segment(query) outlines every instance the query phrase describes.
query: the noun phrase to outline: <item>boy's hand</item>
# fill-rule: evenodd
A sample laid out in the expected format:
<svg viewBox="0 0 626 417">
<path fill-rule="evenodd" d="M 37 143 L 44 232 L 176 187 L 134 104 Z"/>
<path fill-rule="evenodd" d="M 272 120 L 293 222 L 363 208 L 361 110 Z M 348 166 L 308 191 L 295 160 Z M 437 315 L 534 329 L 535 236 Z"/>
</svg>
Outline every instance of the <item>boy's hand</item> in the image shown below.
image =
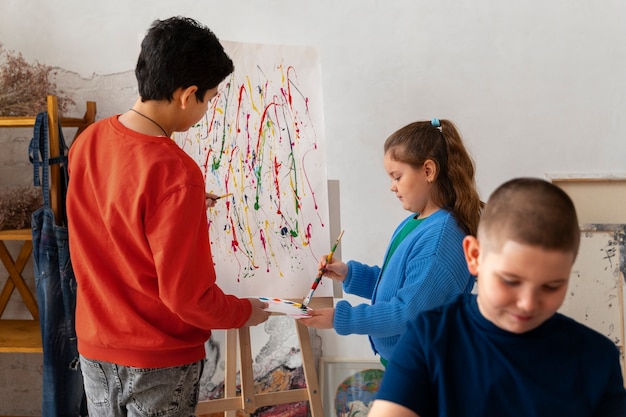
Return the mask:
<svg viewBox="0 0 626 417">
<path fill-rule="evenodd" d="M 215 206 L 217 202 L 217 197 L 219 197 L 215 194 L 209 193 L 205 193 L 206 197 L 206 204 L 207 208 L 211 208 Z"/>
<path fill-rule="evenodd" d="M 243 326 L 254 326 L 263 322 L 267 320 L 270 314 L 270 313 L 263 309 L 270 307 L 268 303 L 255 298 L 248 298 L 248 300 L 251 304 L 252 308 L 250 316 L 248 320 Z"/>
<path fill-rule="evenodd" d="M 307 318 L 305 317 L 297 319 L 305 326 L 314 328 L 319 329 L 332 329 L 333 327 L 334 314 L 335 310 L 334 308 L 322 308 L 310 310 L 308 313 L 311 316 Z"/>
</svg>

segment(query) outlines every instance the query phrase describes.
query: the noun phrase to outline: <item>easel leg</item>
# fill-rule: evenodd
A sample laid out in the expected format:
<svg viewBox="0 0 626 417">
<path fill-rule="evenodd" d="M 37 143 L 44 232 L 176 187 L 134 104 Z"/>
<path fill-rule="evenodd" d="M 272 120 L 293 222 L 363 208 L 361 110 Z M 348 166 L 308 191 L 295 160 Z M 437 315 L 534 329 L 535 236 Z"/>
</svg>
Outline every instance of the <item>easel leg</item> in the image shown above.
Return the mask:
<svg viewBox="0 0 626 417">
<path fill-rule="evenodd" d="M 231 329 L 226 331 L 225 354 L 225 398 L 232 398 L 237 396 L 237 386 L 236 388 L 237 380 L 237 337 L 238 329 Z M 232 410 L 225 412 L 224 417 L 236 417 L 236 411 Z"/>
<path fill-rule="evenodd" d="M 253 412 L 257 409 L 256 402 L 256 396 L 252 364 L 252 356 L 250 336 L 250 331 L 249 327 L 243 327 L 239 329 L 239 339 L 240 359 L 241 369 L 240 371 L 241 393 L 246 412 Z"/>
<path fill-rule="evenodd" d="M 313 352 L 310 339 L 309 329 L 297 320 L 295 320 L 302 355 L 303 371 L 304 373 L 310 408 L 312 417 L 324 417 L 319 385 L 318 381 Z"/>
</svg>

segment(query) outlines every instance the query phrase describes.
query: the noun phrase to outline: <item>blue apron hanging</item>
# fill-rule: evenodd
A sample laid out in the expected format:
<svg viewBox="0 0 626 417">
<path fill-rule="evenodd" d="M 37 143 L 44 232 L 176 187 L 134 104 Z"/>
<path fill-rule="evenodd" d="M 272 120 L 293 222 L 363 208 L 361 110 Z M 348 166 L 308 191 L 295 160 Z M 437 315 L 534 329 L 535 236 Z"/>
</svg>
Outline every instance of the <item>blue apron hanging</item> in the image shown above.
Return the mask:
<svg viewBox="0 0 626 417">
<path fill-rule="evenodd" d="M 68 180 L 66 147 L 60 125 L 52 128 L 59 128 L 59 157 L 50 159 L 49 154 L 48 125 L 48 113 L 44 112 L 37 114 L 33 137 L 30 144 L 29 153 L 34 166 L 34 185 L 42 187 L 44 206 L 32 214 L 33 255 L 34 273 L 43 347 L 43 386 L 42 417 L 69 417 L 86 416 L 87 412 L 82 375 L 80 370 L 75 329 L 76 282 L 70 260 L 68 236 L 65 208 L 65 196 Z M 49 187 L 49 164 L 60 164 L 60 183 L 58 196 L 63 213 L 58 213 L 63 225 L 55 224 L 55 216 L 50 204 Z"/>
</svg>

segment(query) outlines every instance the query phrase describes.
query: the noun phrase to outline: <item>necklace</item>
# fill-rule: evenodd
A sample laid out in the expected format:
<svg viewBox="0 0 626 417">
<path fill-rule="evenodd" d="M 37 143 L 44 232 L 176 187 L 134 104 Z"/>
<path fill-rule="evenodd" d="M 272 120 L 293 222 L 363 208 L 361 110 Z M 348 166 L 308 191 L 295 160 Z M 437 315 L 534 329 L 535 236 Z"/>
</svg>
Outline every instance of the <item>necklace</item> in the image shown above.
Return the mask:
<svg viewBox="0 0 626 417">
<path fill-rule="evenodd" d="M 132 108 L 128 109 L 143 117 L 153 123 L 158 127 L 159 127 L 166 137 L 170 137 L 170 136 L 163 127 L 154 120 L 151 118 L 147 116 Z"/>
</svg>

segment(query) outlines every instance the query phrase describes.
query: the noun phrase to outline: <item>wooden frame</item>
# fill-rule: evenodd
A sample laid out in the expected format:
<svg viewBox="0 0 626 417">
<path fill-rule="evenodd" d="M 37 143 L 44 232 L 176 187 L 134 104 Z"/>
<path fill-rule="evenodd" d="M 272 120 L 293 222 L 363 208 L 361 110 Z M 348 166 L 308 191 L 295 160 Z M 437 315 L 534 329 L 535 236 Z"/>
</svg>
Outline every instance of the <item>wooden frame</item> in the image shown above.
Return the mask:
<svg viewBox="0 0 626 417">
<path fill-rule="evenodd" d="M 626 210 L 622 210 L 626 205 L 626 174 L 622 175 L 556 175 L 546 174 L 546 179 L 558 186 L 568 193 L 575 204 L 580 224 L 613 224 L 626 223 Z"/>
</svg>

